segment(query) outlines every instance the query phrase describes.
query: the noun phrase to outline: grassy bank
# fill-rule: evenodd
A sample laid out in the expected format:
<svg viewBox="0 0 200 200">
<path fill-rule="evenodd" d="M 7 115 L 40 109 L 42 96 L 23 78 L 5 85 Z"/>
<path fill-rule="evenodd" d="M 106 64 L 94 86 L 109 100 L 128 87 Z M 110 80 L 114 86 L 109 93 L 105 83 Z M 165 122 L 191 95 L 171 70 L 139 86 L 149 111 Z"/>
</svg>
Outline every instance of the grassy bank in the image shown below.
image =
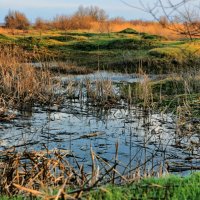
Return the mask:
<svg viewBox="0 0 200 200">
<path fill-rule="evenodd" d="M 169 176 L 161 178 L 152 178 L 143 180 L 129 185 L 121 186 L 109 186 L 100 188 L 95 191 L 93 191 L 86 195 L 84 199 L 103 199 L 111 200 L 130 199 L 158 199 L 189 200 L 187 199 L 194 200 L 198 200 L 200 195 L 200 173 L 196 173 L 190 176 L 182 178 L 178 176 Z"/>
<path fill-rule="evenodd" d="M 53 30 L 44 32 L 28 32 L 23 34 L 9 35 L 0 34 L 0 44 L 4 45 L 6 44 L 19 46 L 33 54 L 33 58 L 37 63 L 37 59 L 46 61 L 51 60 L 60 60 L 69 61 L 75 63 L 79 66 L 91 67 L 97 69 L 110 69 L 118 71 L 137 72 L 138 66 L 143 67 L 144 70 L 151 73 L 163 73 L 171 71 L 176 71 L 185 66 L 189 67 L 189 65 L 195 67 L 198 63 L 199 52 L 198 50 L 200 46 L 198 39 L 191 43 L 186 40 L 172 41 L 168 40 L 165 38 L 157 35 L 153 35 L 142 32 L 138 32 L 132 29 L 126 29 L 118 32 L 101 33 L 79 32 L 66 32 Z M 36 53 L 40 57 L 35 57 Z"/>
<path fill-rule="evenodd" d="M 99 108 L 111 108 L 118 104 L 122 98 L 132 105 L 139 105 L 150 110 L 158 109 L 163 113 L 171 111 L 177 115 L 177 126 L 181 131 L 179 137 L 191 136 L 200 130 L 199 123 L 200 84 L 199 71 L 193 68 L 199 67 L 199 57 L 198 48 L 200 44 L 198 40 L 192 43 L 185 40 L 179 41 L 168 41 L 164 37 L 138 32 L 131 29 L 127 29 L 122 31 L 113 33 L 94 33 L 50 31 L 44 34 L 39 32 L 34 34 L 25 33 L 21 35 L 0 35 L 1 50 L 0 55 L 0 120 L 8 121 L 16 116 L 6 114 L 8 109 L 25 107 L 25 109 L 34 105 L 60 105 L 63 99 L 76 99 Z M 80 197 L 84 199 L 197 199 L 200 195 L 200 174 L 195 174 L 184 178 L 172 176 L 161 178 L 151 178 L 128 184 L 117 186 L 110 185 L 101 187 L 105 182 L 105 176 L 109 180 L 105 183 L 112 184 L 115 180 L 117 161 L 113 166 L 101 159 L 101 163 L 104 163 L 103 170 L 99 172 L 94 162 L 95 154 L 91 150 L 91 155 L 93 163 L 91 174 L 84 172 L 84 168 L 74 159 L 77 167 L 71 167 L 71 162 L 64 159 L 73 157 L 69 151 L 53 152 L 46 151 L 40 152 L 21 153 L 13 151 L 7 151 L 3 156 L 0 171 L 0 191 L 2 196 L 0 199 L 12 199 L 9 195 L 18 197 L 13 199 L 22 199 L 26 196 L 37 196 L 37 198 L 58 199 L 63 196 L 70 199 Z M 110 69 L 118 71 L 137 72 L 139 66 L 141 70 L 141 82 L 131 84 L 119 82 L 120 92 L 115 94 L 115 86 L 111 80 L 102 80 L 93 82 L 89 80 L 81 83 L 71 81 L 64 83 L 54 78 L 55 74 L 66 73 L 80 74 L 93 72 L 89 69 Z M 174 72 L 180 70 L 185 71 L 179 76 L 151 79 L 145 72 L 156 73 Z M 199 144 L 192 142 L 191 150 L 199 148 Z M 29 63 L 33 61 L 40 63 L 39 68 Z M 66 91 L 62 97 L 58 93 L 62 88 Z M 55 66 L 49 67 L 48 62 L 56 62 Z M 120 177 L 120 181 L 124 182 L 124 177 Z M 116 155 L 118 150 L 116 144 Z M 67 64 L 61 61 L 68 61 Z"/>
<path fill-rule="evenodd" d="M 84 192 L 80 199 L 89 200 L 95 199 L 102 200 L 121 200 L 136 199 L 140 200 L 155 199 L 186 200 L 190 199 L 191 200 L 198 200 L 200 195 L 200 173 L 195 173 L 191 175 L 186 177 L 175 176 L 169 175 L 165 177 L 159 178 L 149 178 L 133 183 L 120 186 L 115 186 L 111 185 L 95 188 L 88 192 Z M 26 198 L 24 197 L 10 197 L 2 196 L 0 199 L 3 200 L 21 200 Z M 43 199 L 42 197 L 35 199 Z M 72 196 L 68 199 L 73 199 Z M 28 196 L 26 199 L 30 199 Z"/>
</svg>

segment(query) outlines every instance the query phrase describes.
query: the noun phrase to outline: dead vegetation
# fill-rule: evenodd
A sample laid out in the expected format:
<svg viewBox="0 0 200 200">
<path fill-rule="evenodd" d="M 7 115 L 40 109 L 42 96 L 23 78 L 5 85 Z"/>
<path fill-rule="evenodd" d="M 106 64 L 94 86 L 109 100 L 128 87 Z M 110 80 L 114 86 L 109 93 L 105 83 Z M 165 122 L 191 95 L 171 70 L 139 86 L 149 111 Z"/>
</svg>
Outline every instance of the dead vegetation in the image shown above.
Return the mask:
<svg viewBox="0 0 200 200">
<path fill-rule="evenodd" d="M 70 74 L 74 75 L 83 74 L 88 74 L 93 72 L 93 70 L 91 68 L 87 67 L 82 67 L 84 66 L 80 67 L 76 65 L 78 64 L 72 62 L 66 61 L 68 62 L 56 61 L 58 62 L 50 63 L 48 64 L 50 65 L 48 69 L 49 70 L 52 72 L 61 75 L 59 74 L 63 74 L 67 75 Z"/>
<path fill-rule="evenodd" d="M 1 175 L 0 184 L 0 194 L 2 195 L 11 196 L 16 195 L 34 197 L 39 197 L 43 199 L 57 199 L 61 198 L 66 199 L 75 199 L 80 198 L 83 194 L 93 189 L 102 184 L 127 183 L 140 180 L 143 176 L 150 176 L 156 173 L 153 170 L 143 173 L 143 169 L 142 165 L 137 167 L 127 174 L 122 174 L 116 169 L 119 164 L 118 157 L 118 144 L 117 142 L 116 147 L 114 162 L 109 163 L 102 158 L 93 151 L 92 148 L 90 149 L 91 159 L 91 170 L 85 170 L 84 165 L 79 164 L 75 156 L 73 156 L 72 152 L 64 150 L 49 150 L 45 147 L 46 150 L 42 151 L 29 151 L 20 152 L 13 148 L 0 152 L 0 177 Z M 162 176 L 163 172 L 167 170 L 160 166 L 158 176 Z M 73 159 L 75 164 L 72 166 L 68 160 L 69 158 Z"/>
<path fill-rule="evenodd" d="M 45 104 L 53 102 L 57 98 L 54 91 L 56 87 L 53 82 L 51 74 L 49 70 L 43 69 L 39 70 L 35 68 L 30 64 L 29 55 L 28 53 L 17 46 L 13 45 L 9 46 L 10 45 L 2 45 L 0 48 L 1 49 L 0 54 L 0 104 L 1 110 L 5 110 L 8 108 L 16 108 L 29 106 L 33 105 L 37 103 Z"/>
<path fill-rule="evenodd" d="M 114 170 L 117 163 L 114 164 L 114 166 L 107 165 L 108 170 L 102 175 L 98 166 L 96 166 L 96 161 L 97 157 L 91 148 L 92 172 L 87 174 L 84 170 L 84 166 L 78 164 L 76 157 L 73 156 L 70 151 L 65 151 L 55 150 L 49 151 L 47 148 L 46 151 L 36 152 L 35 151 L 29 152 L 16 152 L 14 148 L 1 153 L 0 176 L 1 174 L 0 187 L 1 194 L 7 195 L 9 196 L 14 195 L 18 195 L 31 194 L 31 196 L 41 197 L 45 199 L 57 199 L 61 197 L 65 199 L 74 199 L 80 197 L 83 191 L 87 191 L 92 188 L 96 186 L 100 183 Z M 76 167 L 72 166 L 68 161 L 67 157 L 73 157 Z"/>
</svg>

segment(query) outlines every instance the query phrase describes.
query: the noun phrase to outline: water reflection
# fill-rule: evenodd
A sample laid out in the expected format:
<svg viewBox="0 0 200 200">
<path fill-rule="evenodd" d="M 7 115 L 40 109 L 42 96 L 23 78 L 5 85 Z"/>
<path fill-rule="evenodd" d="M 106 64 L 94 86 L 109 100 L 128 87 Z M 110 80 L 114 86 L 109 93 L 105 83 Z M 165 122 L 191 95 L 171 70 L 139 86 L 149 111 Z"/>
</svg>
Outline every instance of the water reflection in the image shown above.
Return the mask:
<svg viewBox="0 0 200 200">
<path fill-rule="evenodd" d="M 158 170 L 161 165 L 170 168 L 166 165 L 169 163 L 174 166 L 174 171 L 178 170 L 177 166 L 200 166 L 199 153 L 199 149 L 197 146 L 192 152 L 188 145 L 193 141 L 198 141 L 197 135 L 185 136 L 181 137 L 181 146 L 176 146 L 177 140 L 176 117 L 171 114 L 161 114 L 144 111 L 142 109 L 134 107 L 127 107 L 123 105 L 113 108 L 107 109 L 81 104 L 77 101 L 71 102 L 67 101 L 60 107 L 52 107 L 49 112 L 48 109 L 35 108 L 30 112 L 24 112 L 16 119 L 9 123 L 1 123 L 0 135 L 1 141 L 1 148 L 8 148 L 14 146 L 20 151 L 29 150 L 60 149 L 70 150 L 77 158 L 78 162 L 83 164 L 89 168 L 91 164 L 90 152 L 90 148 L 105 161 L 112 163 L 115 161 L 116 147 L 117 142 L 119 146 L 118 152 L 119 168 L 120 171 L 125 173 L 136 169 L 139 165 L 143 171 L 147 171 L 153 169 Z M 193 159 L 186 160 L 190 155 Z"/>
</svg>

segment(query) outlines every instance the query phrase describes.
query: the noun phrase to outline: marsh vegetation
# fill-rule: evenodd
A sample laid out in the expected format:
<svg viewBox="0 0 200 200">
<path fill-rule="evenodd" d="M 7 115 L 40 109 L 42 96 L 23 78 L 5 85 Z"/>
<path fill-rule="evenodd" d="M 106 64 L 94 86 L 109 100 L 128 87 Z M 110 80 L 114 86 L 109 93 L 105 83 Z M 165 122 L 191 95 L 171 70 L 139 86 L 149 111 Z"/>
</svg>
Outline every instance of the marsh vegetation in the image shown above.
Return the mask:
<svg viewBox="0 0 200 200">
<path fill-rule="evenodd" d="M 135 22 L 129 29 L 130 22 L 117 22 L 119 27 L 116 28 L 116 21 L 105 21 L 107 15 L 98 9 L 100 16 L 104 18 L 104 24 L 99 18 L 86 18 L 91 23 L 104 26 L 105 30 L 89 30 L 88 26 L 81 30 L 67 30 L 66 26 L 60 27 L 61 21 L 70 23 L 74 20 L 80 20 L 79 12 L 72 18 L 59 17 L 52 22 L 58 30 L 49 29 L 50 24 L 39 19 L 32 30 L 17 30 L 16 27 L 4 30 L 0 35 L 0 174 L 0 193 L 6 197 L 16 195 L 23 197 L 53 199 L 69 199 L 84 198 L 93 199 L 115 198 L 116 188 L 110 185 L 107 189 L 101 188 L 102 193 L 97 190 L 93 191 L 89 196 L 87 192 L 100 187 L 105 184 L 126 185 L 119 190 L 119 197 L 128 188 L 127 198 L 134 194 L 138 199 L 157 196 L 169 198 L 172 193 L 174 198 L 182 198 L 179 191 L 188 191 L 187 182 L 193 180 L 194 197 L 199 192 L 195 184 L 199 185 L 199 174 L 194 175 L 182 181 L 182 187 L 175 187 L 180 178 L 139 180 L 149 177 L 160 177 L 169 173 L 178 174 L 185 176 L 200 169 L 200 88 L 199 49 L 200 45 L 198 37 L 191 41 L 178 35 L 174 38 L 169 38 L 168 35 L 154 34 L 152 30 L 147 33 Z M 155 22 L 143 22 L 145 26 L 162 27 Z M 158 188 L 163 188 L 171 193 L 162 193 Z M 88 12 L 96 8 L 79 9 Z M 117 31 L 111 31 L 111 27 L 115 27 Z M 147 185 L 153 188 L 150 193 Z M 144 196 L 137 194 L 138 189 Z M 182 193 L 189 198 L 190 194 Z"/>
</svg>

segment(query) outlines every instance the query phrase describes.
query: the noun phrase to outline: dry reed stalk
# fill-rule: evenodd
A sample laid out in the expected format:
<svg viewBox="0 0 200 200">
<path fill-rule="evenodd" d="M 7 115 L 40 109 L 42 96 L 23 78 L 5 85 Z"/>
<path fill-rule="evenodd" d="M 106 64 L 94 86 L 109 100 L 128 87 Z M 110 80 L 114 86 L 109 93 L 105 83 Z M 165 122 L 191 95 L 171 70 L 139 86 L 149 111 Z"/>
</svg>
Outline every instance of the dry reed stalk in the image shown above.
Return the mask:
<svg viewBox="0 0 200 200">
<path fill-rule="evenodd" d="M 11 106 L 19 106 L 27 104 L 34 104 L 35 102 L 46 103 L 52 101 L 55 97 L 53 89 L 53 82 L 52 77 L 49 71 L 43 69 L 39 70 L 33 67 L 29 62 L 29 56 L 27 52 L 14 45 L 9 46 L 0 46 L 1 51 L 0 52 L 0 89 L 1 95 L 0 100 L 1 104 L 5 104 L 6 107 Z"/>
<path fill-rule="evenodd" d="M 139 84 L 137 88 L 136 86 L 136 91 L 137 99 L 138 97 L 141 101 L 142 100 L 144 108 L 152 107 L 153 105 L 153 96 L 152 92 L 151 81 L 148 75 L 141 70 L 139 70 L 139 75 L 142 79 L 142 80 Z"/>
<path fill-rule="evenodd" d="M 1 195 L 23 195 L 29 194 L 44 199 L 73 199 L 80 198 L 83 192 L 86 192 L 102 184 L 109 183 L 113 183 L 113 180 L 117 180 L 122 183 L 126 183 L 139 180 L 142 178 L 140 165 L 132 173 L 132 174 L 126 177 L 119 173 L 116 168 L 118 164 L 118 142 L 116 145 L 115 163 L 112 165 L 103 159 L 93 151 L 91 146 L 92 171 L 90 175 L 84 172 L 82 167 L 76 162 L 79 172 L 67 161 L 67 156 L 72 154 L 69 151 L 47 150 L 39 152 L 31 151 L 33 152 L 24 152 L 18 153 L 13 149 L 0 152 L 0 158 L 3 164 L 0 168 L 0 189 Z M 98 168 L 97 162 L 105 166 L 101 169 Z M 162 175 L 162 169 L 160 166 L 159 175 Z M 69 187 L 73 191 L 67 192 L 67 191 Z M 55 195 L 54 191 L 58 193 Z"/>
<path fill-rule="evenodd" d="M 116 150 L 115 155 L 115 164 L 117 164 L 118 160 L 118 152 L 119 148 L 119 144 L 118 141 L 115 145 Z M 112 184 L 115 184 L 115 175 L 116 171 L 115 173 L 116 169 L 117 168 L 114 168 L 113 173 L 113 177 Z"/>
<path fill-rule="evenodd" d="M 86 80 L 86 88 L 87 98 L 91 100 L 94 104 L 111 106 L 117 102 L 117 96 L 115 93 L 112 81 L 110 80 L 98 80 L 94 82 L 94 85 L 90 80 Z"/>
<path fill-rule="evenodd" d="M 103 172 L 100 172 L 98 167 L 96 164 L 96 156 L 91 147 L 92 169 L 92 176 L 83 172 L 83 168 L 78 165 L 79 171 L 78 173 L 70 164 L 65 157 L 71 152 L 65 151 L 57 151 L 25 152 L 18 153 L 13 149 L 9 150 L 0 152 L 0 158 L 2 162 L 0 169 L 0 189 L 1 195 L 13 195 L 22 194 L 20 195 L 28 194 L 45 199 L 60 199 L 58 198 L 74 199 L 81 196 L 82 192 L 91 189 L 95 187 L 103 181 L 106 176 L 110 176 L 110 175 L 114 169 L 116 172 L 116 167 L 117 163 L 110 167 L 104 174 L 100 175 Z M 58 191 L 56 195 L 52 195 L 52 191 L 56 189 Z M 68 188 L 75 189 L 71 192 L 67 193 Z M 47 188 L 52 188 L 51 191 Z"/>
<path fill-rule="evenodd" d="M 1 153 L 1 157 L 3 164 L 4 162 L 4 167 L 0 169 L 1 180 L 0 181 L 0 187 L 3 194 L 11 195 L 16 194 L 21 190 L 26 192 L 31 193 L 36 196 L 44 196 L 50 194 L 44 194 L 44 192 L 38 191 L 43 188 L 54 187 L 62 185 L 64 187 L 69 184 L 72 188 L 75 185 L 79 185 L 80 181 L 80 178 L 73 167 L 64 159 L 69 152 L 61 153 L 56 151 L 51 153 L 50 151 L 48 157 L 45 152 L 31 152 L 17 153 L 14 151 L 10 152 L 6 151 Z"/>
<path fill-rule="evenodd" d="M 92 149 L 92 147 L 90 147 L 90 150 L 92 162 L 92 174 L 90 182 L 89 180 L 89 185 L 92 186 L 95 184 L 99 177 L 99 168 L 100 167 L 96 166 L 95 155 Z"/>
</svg>

